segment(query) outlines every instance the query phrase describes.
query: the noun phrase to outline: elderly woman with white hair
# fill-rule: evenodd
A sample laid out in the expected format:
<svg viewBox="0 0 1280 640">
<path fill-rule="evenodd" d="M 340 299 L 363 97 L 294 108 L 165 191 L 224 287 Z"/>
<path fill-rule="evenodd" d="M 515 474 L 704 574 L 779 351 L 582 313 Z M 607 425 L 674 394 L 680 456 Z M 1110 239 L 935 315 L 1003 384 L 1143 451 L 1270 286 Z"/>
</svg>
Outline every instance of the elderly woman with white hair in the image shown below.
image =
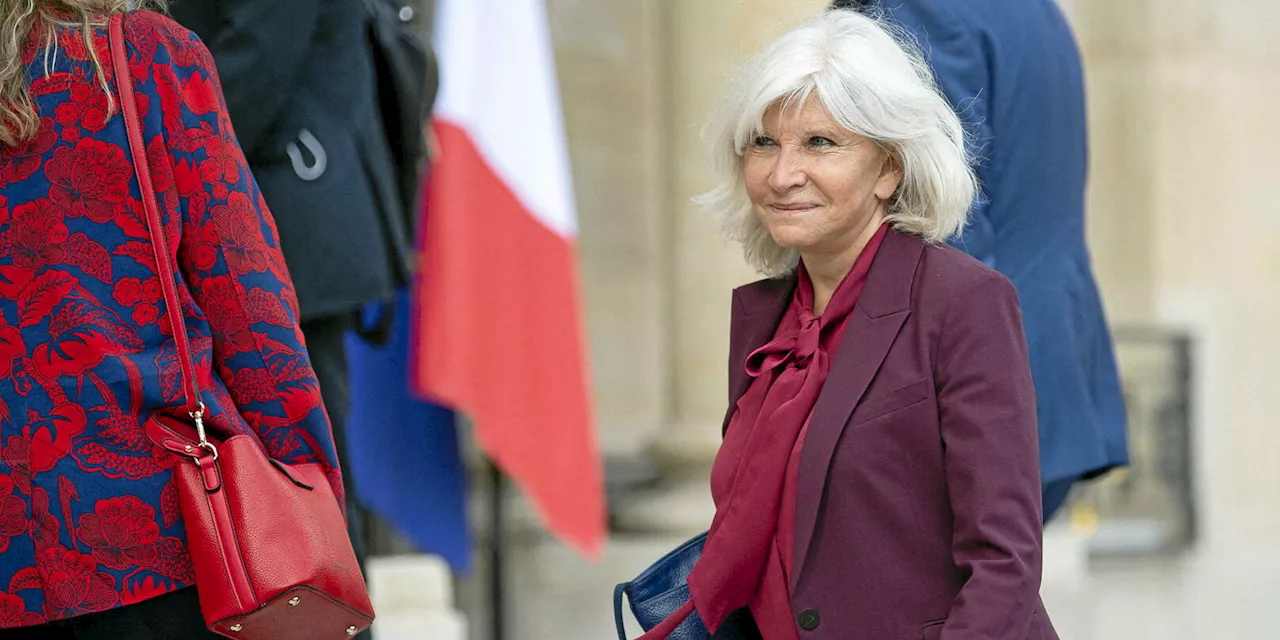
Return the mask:
<svg viewBox="0 0 1280 640">
<path fill-rule="evenodd" d="M 961 230 L 976 189 L 960 125 L 917 51 L 883 24 L 856 12 L 835 9 L 764 47 L 739 73 L 715 128 L 714 150 L 721 183 L 700 202 L 723 216 L 728 234 L 743 244 L 747 260 L 768 278 L 740 288 L 733 294 L 729 370 L 730 405 L 710 484 L 717 510 L 700 557 L 687 579 L 690 607 L 716 637 L 809 638 L 1038 640 L 1057 637 L 1040 601 L 1041 515 L 1034 394 L 1016 293 L 1005 277 L 942 242 Z"/>
</svg>

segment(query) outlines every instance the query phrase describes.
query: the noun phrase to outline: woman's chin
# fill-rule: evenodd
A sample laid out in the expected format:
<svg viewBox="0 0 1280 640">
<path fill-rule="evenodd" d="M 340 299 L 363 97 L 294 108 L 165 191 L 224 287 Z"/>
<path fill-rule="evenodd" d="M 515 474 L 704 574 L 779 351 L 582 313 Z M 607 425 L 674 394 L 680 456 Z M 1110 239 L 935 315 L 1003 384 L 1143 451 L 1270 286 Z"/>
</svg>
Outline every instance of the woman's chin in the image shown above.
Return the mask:
<svg viewBox="0 0 1280 640">
<path fill-rule="evenodd" d="M 814 234 L 806 232 L 803 230 L 791 228 L 792 229 L 779 229 L 771 230 L 771 236 L 776 244 L 784 248 L 792 250 L 804 250 L 814 245 L 816 240 L 813 236 Z"/>
</svg>

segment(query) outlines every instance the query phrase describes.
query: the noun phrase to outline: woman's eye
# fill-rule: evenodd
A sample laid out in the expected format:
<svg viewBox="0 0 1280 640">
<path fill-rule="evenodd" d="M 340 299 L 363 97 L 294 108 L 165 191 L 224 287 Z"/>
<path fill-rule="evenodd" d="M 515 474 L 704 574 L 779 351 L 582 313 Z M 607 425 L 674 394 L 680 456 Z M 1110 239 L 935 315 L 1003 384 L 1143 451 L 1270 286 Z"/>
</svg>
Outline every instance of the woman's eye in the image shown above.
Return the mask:
<svg viewBox="0 0 1280 640">
<path fill-rule="evenodd" d="M 756 147 L 761 147 L 774 146 L 775 142 L 770 138 L 766 136 L 758 136 L 754 138 L 752 145 Z"/>
<path fill-rule="evenodd" d="M 834 142 L 828 138 L 820 136 L 815 136 L 810 139 L 810 145 L 817 147 L 823 147 L 836 146 Z"/>
</svg>

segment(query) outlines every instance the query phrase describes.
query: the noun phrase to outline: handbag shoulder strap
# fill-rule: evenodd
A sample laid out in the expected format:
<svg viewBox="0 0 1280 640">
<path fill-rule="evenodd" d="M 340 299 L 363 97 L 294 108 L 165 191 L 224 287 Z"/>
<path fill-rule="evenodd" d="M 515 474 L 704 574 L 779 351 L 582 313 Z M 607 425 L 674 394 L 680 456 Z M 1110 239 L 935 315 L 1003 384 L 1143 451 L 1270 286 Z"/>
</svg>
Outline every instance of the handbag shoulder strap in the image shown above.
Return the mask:
<svg viewBox="0 0 1280 640">
<path fill-rule="evenodd" d="M 163 298 L 176 347 L 186 408 L 196 420 L 202 443 L 205 439 L 202 422 L 204 408 L 196 381 L 195 368 L 178 293 L 175 264 L 169 249 L 151 176 L 143 138 L 141 118 L 137 109 L 134 84 L 130 70 L 123 31 L 124 13 L 117 13 L 110 18 L 108 32 L 109 44 L 120 107 L 126 127 L 131 156 L 140 187 L 146 225 L 154 255 Z"/>
</svg>

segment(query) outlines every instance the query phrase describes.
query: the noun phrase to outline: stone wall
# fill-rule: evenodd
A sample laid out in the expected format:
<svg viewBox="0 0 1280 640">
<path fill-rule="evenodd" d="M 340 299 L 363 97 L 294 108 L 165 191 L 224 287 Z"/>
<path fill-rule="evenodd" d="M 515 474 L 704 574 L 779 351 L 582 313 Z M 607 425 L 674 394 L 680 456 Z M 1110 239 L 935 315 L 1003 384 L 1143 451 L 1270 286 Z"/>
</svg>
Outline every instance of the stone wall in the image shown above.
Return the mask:
<svg viewBox="0 0 1280 640">
<path fill-rule="evenodd" d="M 1272 463 L 1280 447 L 1280 433 L 1268 402 L 1280 380 L 1280 256 L 1280 205 L 1270 187 L 1280 163 L 1280 44 L 1275 35 L 1280 6 L 1256 0 L 1221 0 L 1209 3 L 1186 0 L 1072 0 L 1069 10 L 1083 47 L 1090 97 L 1091 136 L 1090 237 L 1106 302 L 1116 320 L 1186 329 L 1197 339 L 1194 424 L 1200 504 L 1207 543 L 1214 547 L 1280 537 L 1280 514 L 1274 507 L 1273 487 L 1280 486 L 1280 467 Z"/>
</svg>

